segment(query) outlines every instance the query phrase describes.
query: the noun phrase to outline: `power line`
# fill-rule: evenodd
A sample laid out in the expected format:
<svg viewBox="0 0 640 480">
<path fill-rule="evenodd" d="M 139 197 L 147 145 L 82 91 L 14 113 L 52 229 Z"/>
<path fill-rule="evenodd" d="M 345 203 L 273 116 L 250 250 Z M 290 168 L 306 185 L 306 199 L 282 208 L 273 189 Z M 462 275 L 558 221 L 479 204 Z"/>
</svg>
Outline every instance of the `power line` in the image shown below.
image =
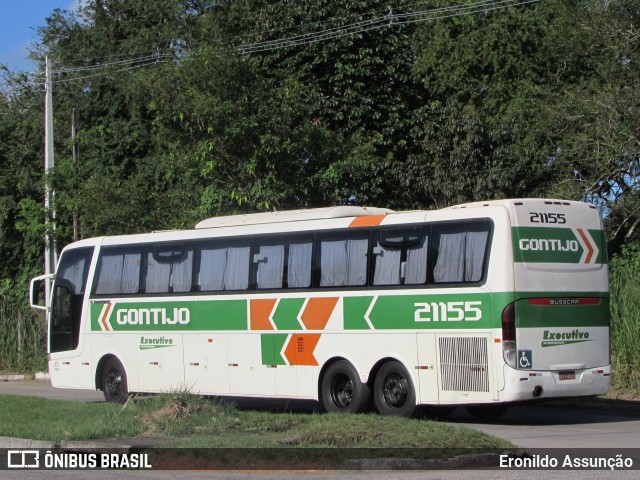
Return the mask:
<svg viewBox="0 0 640 480">
<path fill-rule="evenodd" d="M 156 60 L 131 66 L 115 70 L 111 70 L 108 72 L 101 72 L 89 75 L 82 76 L 78 77 L 73 77 L 55 80 L 51 83 L 57 84 L 66 83 L 74 81 L 82 80 L 102 76 L 108 73 L 117 73 L 134 70 L 145 67 L 150 66 L 163 64 L 169 62 L 169 60 Z"/>
<path fill-rule="evenodd" d="M 89 66 L 68 68 L 63 68 L 56 70 L 52 70 L 51 74 L 58 74 L 78 72 L 89 71 L 116 66 L 148 61 L 151 60 L 157 60 L 163 58 L 167 58 L 171 56 L 170 54 L 161 54 L 157 53 L 155 54 L 147 55 L 142 57 L 99 64 Z"/>
<path fill-rule="evenodd" d="M 368 20 L 333 28 L 290 37 L 237 46 L 239 53 L 244 54 L 255 53 L 310 44 L 338 38 L 349 35 L 353 35 L 387 27 L 411 23 L 416 23 L 467 15 L 535 3 L 541 0 L 482 0 L 472 3 L 406 13 L 395 14 L 392 9 L 386 15 Z"/>
<path fill-rule="evenodd" d="M 282 27 L 270 29 L 266 29 L 261 31 L 248 33 L 232 37 L 227 41 L 227 45 L 232 46 L 234 40 L 241 39 L 253 36 L 260 36 L 273 33 L 287 31 L 296 29 L 300 29 L 301 25 L 293 25 L 288 27 Z M 322 25 L 329 23 L 334 23 L 341 20 L 345 20 L 359 18 L 363 16 L 363 14 L 354 14 L 348 16 L 336 17 L 329 19 L 306 23 L 305 26 Z"/>
<path fill-rule="evenodd" d="M 467 15 L 536 3 L 542 0 L 479 0 L 471 3 L 403 13 L 394 13 L 392 6 L 387 13 L 376 17 L 309 33 L 282 38 L 238 45 L 233 45 L 233 41 L 240 38 L 244 38 L 249 34 L 231 38 L 224 44 L 224 51 L 234 51 L 242 55 L 272 51 L 281 49 L 307 45 L 324 41 L 334 40 L 346 36 L 355 35 L 392 26 L 430 21 Z M 104 74 L 122 72 L 158 64 L 167 63 L 172 56 L 171 54 L 157 52 L 134 58 L 119 60 L 89 66 L 61 68 L 56 70 L 52 70 L 52 74 L 58 75 L 82 72 L 98 72 L 94 74 L 56 80 L 52 83 L 63 83 L 97 77 Z M 313 23 L 306 25 L 320 25 L 344 19 L 355 18 L 355 16 L 341 17 Z M 267 30 L 261 33 L 266 33 L 287 30 L 295 27 L 287 27 L 280 29 Z M 126 66 L 130 66 L 113 71 L 111 67 Z M 107 73 L 99 70 L 109 70 Z M 417 3 L 410 6 L 421 4 Z"/>
</svg>

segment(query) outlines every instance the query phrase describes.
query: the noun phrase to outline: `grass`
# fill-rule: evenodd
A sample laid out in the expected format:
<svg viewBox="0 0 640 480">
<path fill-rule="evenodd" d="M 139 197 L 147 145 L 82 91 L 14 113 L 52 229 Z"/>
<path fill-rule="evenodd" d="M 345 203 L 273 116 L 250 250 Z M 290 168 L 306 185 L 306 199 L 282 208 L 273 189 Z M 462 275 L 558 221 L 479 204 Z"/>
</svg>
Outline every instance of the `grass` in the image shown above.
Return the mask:
<svg viewBox="0 0 640 480">
<path fill-rule="evenodd" d="M 613 386 L 620 388 L 631 388 L 640 389 L 640 290 L 639 277 L 640 269 L 631 262 L 625 264 L 619 261 L 612 263 L 611 288 L 611 356 L 613 372 Z"/>
<path fill-rule="evenodd" d="M 513 448 L 510 442 L 467 428 L 429 420 L 383 417 L 374 414 L 348 415 L 310 413 L 277 413 L 252 410 L 238 410 L 232 405 L 185 394 L 167 394 L 133 400 L 124 406 L 104 403 L 93 404 L 9 395 L 0 396 L 0 436 L 52 441 L 131 437 L 163 437 L 166 441 L 165 446 L 199 448 L 285 448 L 290 447 L 313 448 L 405 448 L 482 449 L 489 450 Z"/>
<path fill-rule="evenodd" d="M 0 294 L 0 369 L 13 372 L 40 371 L 46 369 L 46 332 L 44 316 L 15 299 Z"/>
<path fill-rule="evenodd" d="M 128 436 L 136 436 L 139 431 L 139 422 L 133 411 L 122 410 L 122 406 L 111 404 L 94 404 L 66 401 L 52 400 L 34 397 L 7 395 L 1 395 L 0 400 L 0 436 L 54 441 L 91 439 Z"/>
</svg>

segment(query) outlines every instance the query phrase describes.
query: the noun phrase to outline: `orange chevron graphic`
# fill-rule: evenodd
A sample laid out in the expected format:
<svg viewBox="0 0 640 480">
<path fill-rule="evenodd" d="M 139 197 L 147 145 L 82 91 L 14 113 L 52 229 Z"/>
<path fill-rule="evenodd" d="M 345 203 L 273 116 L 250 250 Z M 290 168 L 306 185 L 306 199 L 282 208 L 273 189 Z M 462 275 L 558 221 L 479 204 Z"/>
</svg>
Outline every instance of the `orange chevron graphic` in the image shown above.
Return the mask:
<svg viewBox="0 0 640 480">
<path fill-rule="evenodd" d="M 301 320 L 307 330 L 323 330 L 326 326 L 333 311 L 338 301 L 338 297 L 329 297 L 325 298 L 310 298 L 307 303 L 305 308 L 300 317 Z"/>
<path fill-rule="evenodd" d="M 382 221 L 387 215 L 371 215 L 369 216 L 361 216 L 357 217 L 350 223 L 349 227 L 358 227 L 375 226 L 380 225 Z"/>
<path fill-rule="evenodd" d="M 250 302 L 250 330 L 274 330 L 273 326 L 269 319 L 272 312 L 277 301 L 276 299 L 252 299 Z"/>
<path fill-rule="evenodd" d="M 313 354 L 316 347 L 321 336 L 321 334 L 292 334 L 285 349 L 284 355 L 290 365 L 297 365 L 316 366 L 319 364 Z"/>
<path fill-rule="evenodd" d="M 578 232 L 587 248 L 587 255 L 585 259 L 585 264 L 589 264 L 595 252 L 595 250 L 589 238 L 582 229 L 577 229 Z"/>
<path fill-rule="evenodd" d="M 101 317 L 99 322 L 102 326 L 104 331 L 110 331 L 112 330 L 110 324 L 108 323 L 108 319 L 110 315 L 111 311 L 113 307 L 113 304 L 109 303 L 111 304 L 104 305 L 106 306 L 103 308 Z"/>
</svg>

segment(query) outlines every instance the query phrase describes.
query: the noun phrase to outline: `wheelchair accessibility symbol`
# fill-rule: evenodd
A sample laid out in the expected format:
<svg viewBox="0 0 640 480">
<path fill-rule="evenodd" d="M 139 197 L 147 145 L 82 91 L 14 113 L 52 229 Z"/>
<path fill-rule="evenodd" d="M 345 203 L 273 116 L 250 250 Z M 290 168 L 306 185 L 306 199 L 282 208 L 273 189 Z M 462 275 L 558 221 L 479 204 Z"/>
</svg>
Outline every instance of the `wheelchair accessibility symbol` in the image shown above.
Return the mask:
<svg viewBox="0 0 640 480">
<path fill-rule="evenodd" d="M 532 350 L 518 350 L 518 365 L 520 369 L 532 369 Z"/>
</svg>

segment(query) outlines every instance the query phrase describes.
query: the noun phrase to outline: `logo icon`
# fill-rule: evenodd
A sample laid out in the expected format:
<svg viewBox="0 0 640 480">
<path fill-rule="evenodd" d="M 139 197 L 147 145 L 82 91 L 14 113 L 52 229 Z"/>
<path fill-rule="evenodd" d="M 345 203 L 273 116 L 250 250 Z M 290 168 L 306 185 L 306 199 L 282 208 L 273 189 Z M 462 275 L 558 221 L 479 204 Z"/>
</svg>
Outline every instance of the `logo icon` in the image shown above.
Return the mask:
<svg viewBox="0 0 640 480">
<path fill-rule="evenodd" d="M 39 459 L 39 450 L 7 450 L 7 468 L 39 468 L 40 464 Z"/>
<path fill-rule="evenodd" d="M 518 350 L 518 365 L 520 369 L 532 369 L 532 350 Z"/>
</svg>

